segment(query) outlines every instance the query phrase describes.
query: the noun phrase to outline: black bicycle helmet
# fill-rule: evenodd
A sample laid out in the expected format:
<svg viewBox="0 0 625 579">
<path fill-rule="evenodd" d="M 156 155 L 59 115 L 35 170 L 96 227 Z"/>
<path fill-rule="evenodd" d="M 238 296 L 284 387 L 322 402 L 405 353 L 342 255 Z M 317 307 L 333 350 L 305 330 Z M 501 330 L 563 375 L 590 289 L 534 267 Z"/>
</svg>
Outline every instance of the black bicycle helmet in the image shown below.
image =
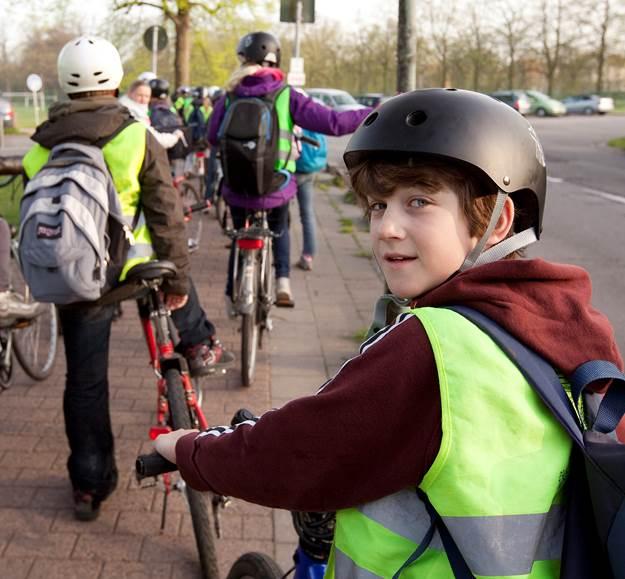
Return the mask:
<svg viewBox="0 0 625 579">
<path fill-rule="evenodd" d="M 152 93 L 151 94 L 152 98 L 160 98 L 162 99 L 167 97 L 169 93 L 170 86 L 168 81 L 164 79 L 160 78 L 156 78 L 149 81 Z"/>
<path fill-rule="evenodd" d="M 240 39 L 237 48 L 237 54 L 242 62 L 246 62 L 259 64 L 276 68 L 280 66 L 281 52 L 280 43 L 276 37 L 269 33 L 263 32 L 255 32 L 247 34 Z"/>
<path fill-rule="evenodd" d="M 533 227 L 537 239 L 540 235 L 546 194 L 546 169 L 543 151 L 533 128 L 525 118 L 506 104 L 480 93 L 454 89 L 424 89 L 402 94 L 388 100 L 368 116 L 352 136 L 343 155 L 348 169 L 368 157 L 373 156 L 397 154 L 416 159 L 429 156 L 463 162 L 475 167 L 488 177 L 498 189 L 510 195 L 517 205 L 525 209 L 524 215 L 515 221 L 515 232 Z"/>
</svg>

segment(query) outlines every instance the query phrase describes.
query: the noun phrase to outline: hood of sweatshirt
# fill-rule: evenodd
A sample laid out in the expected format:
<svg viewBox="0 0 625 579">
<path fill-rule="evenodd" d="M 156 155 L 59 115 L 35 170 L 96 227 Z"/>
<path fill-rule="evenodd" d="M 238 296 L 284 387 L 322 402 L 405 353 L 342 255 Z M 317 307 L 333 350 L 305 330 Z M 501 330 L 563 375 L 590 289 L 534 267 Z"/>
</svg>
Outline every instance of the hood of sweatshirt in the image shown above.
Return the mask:
<svg viewBox="0 0 625 579">
<path fill-rule="evenodd" d="M 235 94 L 242 97 L 261 96 L 279 89 L 284 85 L 284 74 L 280 69 L 270 68 L 262 68 L 253 75 L 245 76 L 237 86 L 235 90 Z"/>
<path fill-rule="evenodd" d="M 592 359 L 610 360 L 623 370 L 623 361 L 615 341 L 613 329 L 607 317 L 591 306 L 592 287 L 588 273 L 579 267 L 548 262 L 541 259 L 523 260 L 503 260 L 471 269 L 459 274 L 416 300 L 413 304 L 419 307 L 461 304 L 475 309 L 490 317 L 525 344 L 566 374 L 570 373 L 582 363 Z"/>
<path fill-rule="evenodd" d="M 112 96 L 98 96 L 55 103 L 49 110 L 49 119 L 37 127 L 31 139 L 44 147 L 49 149 L 60 142 L 67 141 L 77 141 L 91 144 L 101 139 L 106 139 L 115 133 L 123 123 L 132 118 L 129 111 L 119 103 L 118 99 Z"/>
</svg>

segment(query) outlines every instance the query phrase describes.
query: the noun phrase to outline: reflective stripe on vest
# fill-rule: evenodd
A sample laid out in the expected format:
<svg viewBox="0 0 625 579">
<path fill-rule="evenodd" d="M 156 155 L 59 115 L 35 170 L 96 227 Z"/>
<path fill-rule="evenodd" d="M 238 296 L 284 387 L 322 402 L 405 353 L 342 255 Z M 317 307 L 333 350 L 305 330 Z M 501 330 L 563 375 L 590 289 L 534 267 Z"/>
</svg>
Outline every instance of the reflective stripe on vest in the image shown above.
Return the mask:
<svg viewBox="0 0 625 579">
<path fill-rule="evenodd" d="M 146 146 L 146 127 L 141 123 L 136 122 L 129 125 L 104 146 L 102 150 L 105 161 L 111 173 L 120 201 L 124 218 L 127 223 L 131 228 L 138 212 L 140 196 L 139 174 L 144 161 Z M 127 259 L 119 279 L 124 280 L 130 264 L 135 265 L 139 263 L 148 261 L 155 256 L 152 246 L 149 231 L 141 212 L 137 223 L 133 230 L 134 243 L 130 247 Z M 22 161 L 27 177 L 32 178 L 48 160 L 50 151 L 37 143 L 28 152 Z"/>
<path fill-rule="evenodd" d="M 293 143 L 293 129 L 294 123 L 290 111 L 290 88 L 288 85 L 276 96 L 275 105 L 278 121 L 279 132 L 278 149 L 278 158 L 275 164 L 275 169 L 280 170 L 285 169 L 293 174 L 296 168 L 296 164 L 291 151 Z"/>
<path fill-rule="evenodd" d="M 443 520 L 475 577 L 551 579 L 559 576 L 565 514 L 564 508 L 560 506 L 562 487 L 566 479 L 572 442 L 514 365 L 488 336 L 456 312 L 437 308 L 421 308 L 413 311 L 425 328 L 436 360 L 441 395 L 442 437 L 440 451 L 420 485 Z M 331 565 L 326 577 L 368 579 L 376 576 L 391 578 L 416 549 L 430 527 L 430 519 L 414 489 L 407 489 L 363 506 L 338 512 Z M 454 579 L 439 536 L 436 532 L 433 539 L 421 557 L 402 572 L 402 578 Z"/>
</svg>

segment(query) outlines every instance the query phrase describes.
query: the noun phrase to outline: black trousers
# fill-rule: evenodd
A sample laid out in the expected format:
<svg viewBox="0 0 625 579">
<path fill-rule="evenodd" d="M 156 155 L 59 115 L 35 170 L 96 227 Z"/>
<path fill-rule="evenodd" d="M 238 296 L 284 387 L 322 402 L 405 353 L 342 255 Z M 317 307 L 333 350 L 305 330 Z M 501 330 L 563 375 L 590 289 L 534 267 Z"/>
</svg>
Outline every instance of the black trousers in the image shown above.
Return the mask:
<svg viewBox="0 0 625 579">
<path fill-rule="evenodd" d="M 115 304 L 104 306 L 82 305 L 58 308 L 64 340 L 67 370 L 63 404 L 66 433 L 70 448 L 70 454 L 67 465 L 73 488 L 92 493 L 101 501 L 115 489 L 117 477 L 114 454 L 114 443 L 110 418 L 108 373 L 110 336 Z M 181 352 L 187 347 L 208 340 L 214 333 L 214 327 L 201 308 L 195 287 L 191 284 L 188 303 L 171 314 L 179 333 Z"/>
</svg>

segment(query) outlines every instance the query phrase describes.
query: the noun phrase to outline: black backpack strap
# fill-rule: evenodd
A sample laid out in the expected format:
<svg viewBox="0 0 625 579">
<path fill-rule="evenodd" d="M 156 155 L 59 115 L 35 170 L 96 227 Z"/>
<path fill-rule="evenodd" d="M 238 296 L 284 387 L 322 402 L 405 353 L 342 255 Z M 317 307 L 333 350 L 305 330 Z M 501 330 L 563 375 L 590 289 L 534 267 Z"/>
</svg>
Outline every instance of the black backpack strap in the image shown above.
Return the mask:
<svg viewBox="0 0 625 579">
<path fill-rule="evenodd" d="M 614 431 L 619 422 L 625 413 L 625 375 L 611 362 L 600 360 L 592 360 L 580 365 L 573 373 L 570 378 L 572 393 L 576 403 L 586 387 L 593 382 L 610 379 L 612 382 L 599 407 L 592 429 L 602 433 L 608 433 Z"/>
<path fill-rule="evenodd" d="M 106 144 L 112 140 L 124 130 L 129 126 L 134 123 L 139 122 L 135 119 L 131 117 L 123 122 L 114 132 L 93 142 L 93 144 L 99 148 L 103 148 Z"/>
<path fill-rule="evenodd" d="M 423 555 L 430 544 L 434 535 L 435 530 L 438 530 L 442 543 L 455 578 L 456 579 L 475 579 L 475 578 L 452 537 L 442 519 L 429 500 L 426 494 L 421 489 L 417 488 L 416 491 L 419 497 L 424 504 L 430 517 L 430 526 L 423 539 L 417 548 L 398 570 L 393 576 L 393 579 L 399 579 L 403 571 Z"/>
</svg>

